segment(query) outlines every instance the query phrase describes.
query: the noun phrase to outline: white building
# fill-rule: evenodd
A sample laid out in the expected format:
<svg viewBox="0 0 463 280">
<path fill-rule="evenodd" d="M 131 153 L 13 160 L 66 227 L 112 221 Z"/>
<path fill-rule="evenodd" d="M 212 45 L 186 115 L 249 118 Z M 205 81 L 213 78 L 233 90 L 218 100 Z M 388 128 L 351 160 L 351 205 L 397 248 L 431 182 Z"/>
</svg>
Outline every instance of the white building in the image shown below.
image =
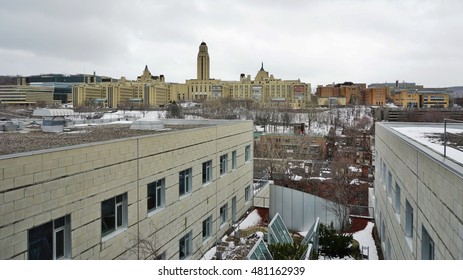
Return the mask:
<svg viewBox="0 0 463 280">
<path fill-rule="evenodd" d="M 252 159 L 253 121 L 199 121 L 165 120 L 163 131 L 111 140 L 9 154 L 0 156 L 0 259 L 143 259 L 148 258 L 171 259 L 199 259 L 252 205 L 253 164 Z M 147 244 L 150 250 L 143 250 Z"/>
<path fill-rule="evenodd" d="M 410 259 L 414 260 L 425 259 L 437 259 L 444 260 L 463 259 L 463 153 L 447 146 L 445 158 L 443 145 L 436 142 L 436 138 L 432 139 L 432 133 L 438 133 L 442 135 L 444 131 L 444 124 L 417 123 L 380 123 L 376 122 L 375 143 L 376 154 L 375 163 L 375 184 L 373 201 L 375 208 L 375 218 L 385 259 Z M 463 132 L 463 126 L 459 124 L 447 125 L 447 130 L 454 133 Z"/>
</svg>

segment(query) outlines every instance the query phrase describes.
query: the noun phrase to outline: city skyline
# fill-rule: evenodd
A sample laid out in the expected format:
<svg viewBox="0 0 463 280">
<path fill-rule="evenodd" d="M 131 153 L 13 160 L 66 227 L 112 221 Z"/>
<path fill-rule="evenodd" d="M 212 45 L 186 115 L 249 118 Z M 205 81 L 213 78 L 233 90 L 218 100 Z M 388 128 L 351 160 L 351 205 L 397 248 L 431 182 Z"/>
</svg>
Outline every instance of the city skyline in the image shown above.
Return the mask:
<svg viewBox="0 0 463 280">
<path fill-rule="evenodd" d="M 182 83 L 196 77 L 196 57 L 199 44 L 204 41 L 209 47 L 211 79 L 238 80 L 241 73 L 254 77 L 263 62 L 266 71 L 278 78 L 287 79 L 299 79 L 315 86 L 347 81 L 367 83 L 406 81 L 433 87 L 457 86 L 462 84 L 459 75 L 459 64 L 463 61 L 462 40 L 458 29 L 463 23 L 460 13 L 463 9 L 463 3 L 459 1 L 321 1 L 252 1 L 233 1 L 233 5 L 224 1 L 170 1 L 166 3 L 158 1 L 141 1 L 135 2 L 111 1 L 63 3 L 51 0 L 38 2 L 18 1 L 5 3 L 0 10 L 0 34 L 3 39 L 0 43 L 1 75 L 34 75 L 51 73 L 74 74 L 80 73 L 101 75 L 134 80 L 147 64 L 154 76 L 163 74 L 168 82 Z"/>
</svg>

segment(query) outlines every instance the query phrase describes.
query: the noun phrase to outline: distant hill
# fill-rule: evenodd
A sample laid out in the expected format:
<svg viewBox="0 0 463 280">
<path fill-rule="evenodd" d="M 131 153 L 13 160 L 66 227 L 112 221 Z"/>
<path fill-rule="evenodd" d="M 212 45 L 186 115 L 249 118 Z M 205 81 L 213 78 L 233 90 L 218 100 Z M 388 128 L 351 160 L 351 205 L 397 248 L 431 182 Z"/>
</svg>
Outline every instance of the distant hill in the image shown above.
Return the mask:
<svg viewBox="0 0 463 280">
<path fill-rule="evenodd" d="M 455 86 L 453 87 L 448 87 L 447 90 L 452 92 L 453 97 L 463 97 L 463 86 Z"/>
</svg>

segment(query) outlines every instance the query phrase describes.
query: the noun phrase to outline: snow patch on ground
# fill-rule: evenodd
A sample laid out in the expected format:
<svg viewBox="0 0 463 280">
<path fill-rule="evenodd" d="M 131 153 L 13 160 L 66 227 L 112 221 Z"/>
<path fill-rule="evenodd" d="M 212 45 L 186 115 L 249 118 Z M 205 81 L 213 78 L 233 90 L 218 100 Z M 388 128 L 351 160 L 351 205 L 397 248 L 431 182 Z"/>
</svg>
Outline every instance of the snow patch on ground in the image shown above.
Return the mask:
<svg viewBox="0 0 463 280">
<path fill-rule="evenodd" d="M 375 242 L 372 236 L 372 230 L 374 225 L 375 224 L 369 221 L 367 225 L 363 230 L 353 233 L 353 238 L 359 242 L 359 246 L 362 254 L 367 252 L 362 252 L 362 246 L 367 247 L 369 251 L 368 256 L 369 256 L 369 260 L 378 260 L 378 254 L 376 248 Z"/>
<path fill-rule="evenodd" d="M 261 218 L 257 211 L 258 210 L 253 210 L 253 211 L 249 213 L 247 217 L 241 222 L 239 224 L 238 228 L 240 229 L 244 229 L 258 225 L 261 221 Z"/>
</svg>

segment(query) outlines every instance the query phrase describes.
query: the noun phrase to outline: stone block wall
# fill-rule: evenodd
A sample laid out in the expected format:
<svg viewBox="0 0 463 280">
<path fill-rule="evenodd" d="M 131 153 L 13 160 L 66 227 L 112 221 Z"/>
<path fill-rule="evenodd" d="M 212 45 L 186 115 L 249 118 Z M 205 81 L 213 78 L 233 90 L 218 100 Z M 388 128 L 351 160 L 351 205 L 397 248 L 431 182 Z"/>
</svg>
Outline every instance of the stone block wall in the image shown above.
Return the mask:
<svg viewBox="0 0 463 280">
<path fill-rule="evenodd" d="M 28 230 L 70 214 L 71 259 L 135 259 L 140 257 L 137 244 L 139 238 L 155 242 L 158 253 L 164 253 L 166 259 L 178 259 L 179 239 L 191 230 L 193 238 L 191 259 L 199 258 L 221 237 L 232 223 L 232 198 L 236 196 L 236 217 L 244 215 L 251 205 L 244 202 L 245 187 L 253 184 L 252 149 L 250 162 L 245 162 L 245 147 L 252 144 L 252 121 L 232 121 L 227 123 L 145 136 L 4 156 L 0 157 L 0 259 L 28 259 Z M 102 201 L 121 195 L 126 194 L 127 225 L 108 236 L 102 237 L 101 213 Z M 147 212 L 147 183 L 165 178 L 165 206 L 151 213 Z M 192 167 L 192 192 L 179 197 L 179 172 Z M 202 185 L 202 163 L 212 159 L 213 167 L 212 182 Z M 202 240 L 202 221 L 212 215 L 212 237 Z M 220 206 L 228 202 L 228 222 L 226 227 L 218 225 Z M 219 176 L 219 157 L 228 153 L 228 174 Z M 237 169 L 231 170 L 231 152 L 237 150 Z"/>
</svg>

